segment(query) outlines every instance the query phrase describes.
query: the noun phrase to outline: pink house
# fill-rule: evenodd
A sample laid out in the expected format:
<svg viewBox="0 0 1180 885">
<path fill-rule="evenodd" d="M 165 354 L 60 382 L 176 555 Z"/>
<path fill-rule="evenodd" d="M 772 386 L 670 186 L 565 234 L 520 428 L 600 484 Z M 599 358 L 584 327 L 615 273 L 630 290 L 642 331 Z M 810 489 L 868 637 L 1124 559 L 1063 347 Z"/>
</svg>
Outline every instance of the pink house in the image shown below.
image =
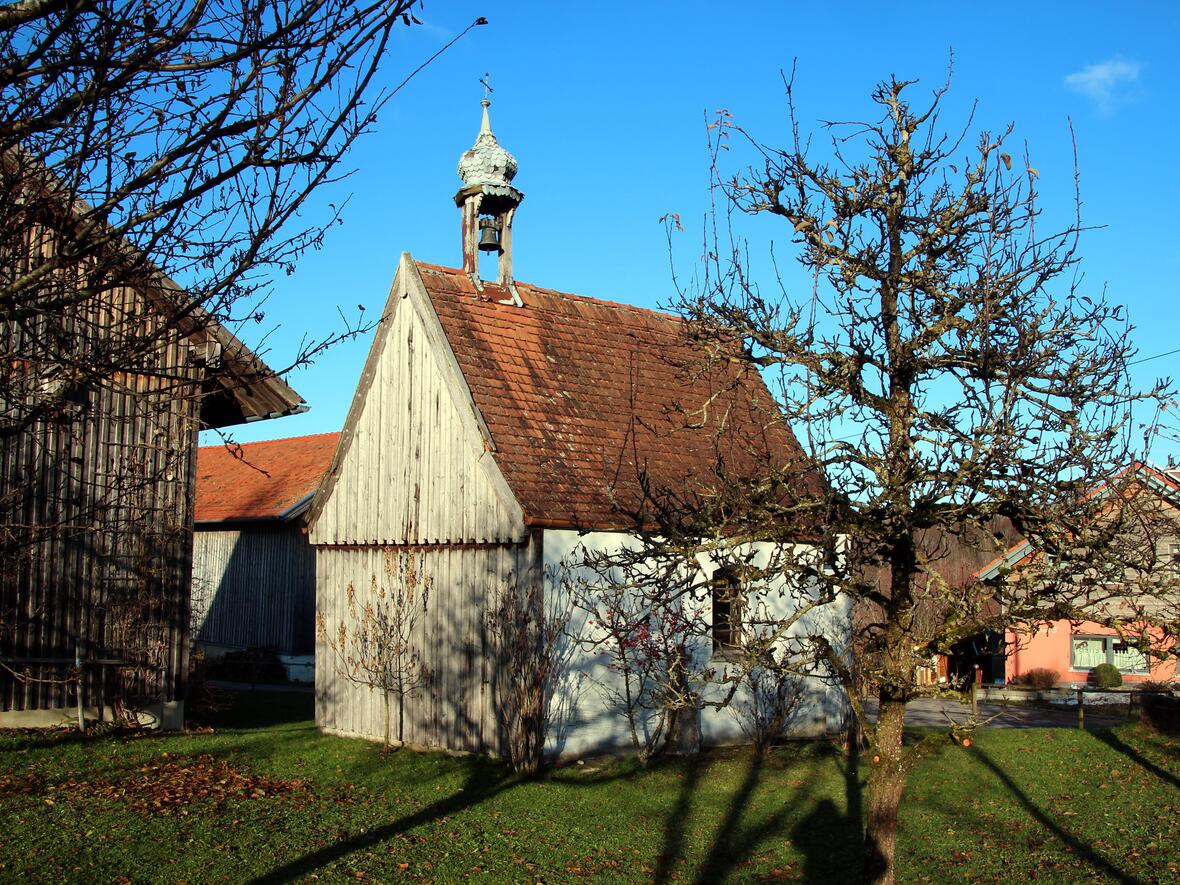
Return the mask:
<svg viewBox="0 0 1180 885">
<path fill-rule="evenodd" d="M 1098 664 L 1109 663 L 1118 668 L 1127 684 L 1149 681 L 1171 681 L 1177 679 L 1177 661 L 1174 655 L 1164 660 L 1145 655 L 1122 640 L 1115 630 L 1090 621 L 1058 620 L 1046 623 L 1017 625 L 1005 631 L 1005 679 L 1009 682 L 1019 681 L 1032 670 L 1042 668 L 1057 671 L 1063 683 L 1086 683 Z M 1180 471 L 1162 471 L 1146 465 L 1135 465 L 1135 478 L 1141 486 L 1157 495 L 1172 510 L 1180 510 Z M 1038 552 L 1027 539 L 1015 545 L 1004 555 L 981 570 L 977 576 L 981 581 L 998 580 L 1006 572 L 1034 561 Z M 1180 556 L 1180 524 L 1175 535 L 1157 542 L 1157 555 L 1173 561 Z"/>
<path fill-rule="evenodd" d="M 1061 620 L 1005 632 L 1007 650 L 1006 673 L 1007 681 L 1017 681 L 1032 669 L 1047 668 L 1061 673 L 1061 682 L 1086 683 L 1094 667 L 1102 663 L 1112 663 L 1120 670 L 1126 684 L 1147 681 L 1173 681 L 1176 677 L 1176 661 L 1173 657 L 1166 660 L 1148 659 L 1136 649 L 1123 643 L 1115 631 L 1087 621 L 1077 623 Z"/>
</svg>

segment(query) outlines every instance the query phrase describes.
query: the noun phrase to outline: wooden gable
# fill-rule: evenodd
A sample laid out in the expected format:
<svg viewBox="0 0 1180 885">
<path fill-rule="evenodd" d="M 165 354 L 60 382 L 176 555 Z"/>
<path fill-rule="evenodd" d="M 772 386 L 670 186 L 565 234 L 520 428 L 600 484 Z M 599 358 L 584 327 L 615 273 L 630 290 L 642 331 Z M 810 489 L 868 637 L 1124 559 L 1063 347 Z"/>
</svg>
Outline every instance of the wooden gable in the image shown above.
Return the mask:
<svg viewBox="0 0 1180 885">
<path fill-rule="evenodd" d="M 310 516 L 310 538 L 315 545 L 517 543 L 527 536 L 522 512 L 494 460 L 494 445 L 432 307 L 416 265 L 408 253 L 404 253 L 333 460 Z"/>
</svg>

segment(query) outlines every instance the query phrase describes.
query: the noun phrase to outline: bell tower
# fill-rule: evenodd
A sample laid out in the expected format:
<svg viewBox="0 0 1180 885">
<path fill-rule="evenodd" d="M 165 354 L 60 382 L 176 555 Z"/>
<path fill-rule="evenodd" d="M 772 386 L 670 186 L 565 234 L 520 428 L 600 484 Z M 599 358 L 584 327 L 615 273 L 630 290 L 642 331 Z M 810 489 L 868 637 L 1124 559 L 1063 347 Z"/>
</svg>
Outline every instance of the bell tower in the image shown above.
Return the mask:
<svg viewBox="0 0 1180 885">
<path fill-rule="evenodd" d="M 512 268 L 512 225 L 515 212 L 524 195 L 510 184 L 518 171 L 515 158 L 499 144 L 491 128 L 488 111 L 490 104 L 487 94 L 491 90 L 484 78 L 485 97 L 481 102 L 483 109 L 481 128 L 473 146 L 461 155 L 457 172 L 463 183 L 454 199 L 461 212 L 463 268 L 480 292 L 483 288 L 479 274 L 479 251 L 498 254 L 497 284 L 508 290 L 511 297 L 503 303 L 522 304 L 513 283 Z"/>
</svg>

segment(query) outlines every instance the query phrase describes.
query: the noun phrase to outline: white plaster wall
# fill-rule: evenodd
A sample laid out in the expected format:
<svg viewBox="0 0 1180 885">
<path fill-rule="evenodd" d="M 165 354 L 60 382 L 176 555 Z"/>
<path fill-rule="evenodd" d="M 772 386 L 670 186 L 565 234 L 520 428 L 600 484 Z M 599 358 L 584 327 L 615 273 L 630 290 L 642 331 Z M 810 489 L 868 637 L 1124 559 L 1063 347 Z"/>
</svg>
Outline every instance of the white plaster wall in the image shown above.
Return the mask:
<svg viewBox="0 0 1180 885">
<path fill-rule="evenodd" d="M 631 748 L 626 718 L 607 698 L 602 686 L 620 687 L 623 679 L 610 666 L 610 654 L 598 642 L 604 631 L 587 623 L 587 613 L 574 610 L 569 631 L 588 641 L 572 648 L 569 662 L 556 688 L 551 706 L 551 723 L 546 745 L 546 755 L 567 758 Z M 587 552 L 611 552 L 638 547 L 639 541 L 627 533 L 586 533 L 562 530 L 546 530 L 543 541 L 543 558 L 547 573 L 570 574 L 589 579 L 592 572 L 575 566 Z M 849 708 L 843 689 L 814 676 L 805 680 L 802 697 L 788 730 L 791 735 L 802 737 L 836 733 L 843 728 Z M 836 648 L 847 651 L 851 638 L 851 602 L 846 598 L 813 611 L 791 629 L 796 636 L 822 629 Z M 727 709 L 704 708 L 701 713 L 701 738 L 706 745 L 741 743 L 747 740 L 739 721 L 739 712 L 749 697 L 740 691 Z M 692 650 L 694 668 L 712 667 L 721 672 L 726 662 L 712 659 L 712 642 L 704 636 L 694 638 Z M 761 596 L 773 617 L 791 614 L 796 604 L 789 595 L 772 586 Z M 754 546 L 754 565 L 764 565 L 774 550 L 770 544 Z M 721 699 L 727 688 L 717 684 L 706 687 L 705 699 Z M 703 574 L 710 574 L 715 566 L 706 556 L 698 558 Z M 546 593 L 562 593 L 560 581 L 546 581 Z M 711 607 L 706 599 L 699 614 L 706 622 L 711 622 Z M 805 556 L 809 548 L 800 547 L 798 553 Z"/>
</svg>

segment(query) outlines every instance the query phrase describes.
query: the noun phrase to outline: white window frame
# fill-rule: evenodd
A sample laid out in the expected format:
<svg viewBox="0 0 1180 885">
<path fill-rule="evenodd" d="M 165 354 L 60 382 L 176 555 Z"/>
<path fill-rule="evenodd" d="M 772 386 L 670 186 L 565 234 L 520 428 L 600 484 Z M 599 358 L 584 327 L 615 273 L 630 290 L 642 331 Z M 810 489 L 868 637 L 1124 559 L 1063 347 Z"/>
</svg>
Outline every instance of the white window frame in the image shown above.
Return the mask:
<svg viewBox="0 0 1180 885">
<path fill-rule="evenodd" d="M 1099 641 L 1103 643 L 1104 657 L 1104 662 L 1114 665 L 1125 675 L 1151 675 L 1151 662 L 1147 655 L 1142 655 L 1145 669 L 1118 667 L 1114 658 L 1116 645 L 1127 645 L 1127 651 L 1135 651 L 1130 646 L 1117 636 L 1075 633 L 1070 636 L 1070 666 L 1072 672 L 1092 672 L 1093 667 L 1082 666 L 1077 663 L 1074 644 L 1074 640 Z"/>
</svg>

